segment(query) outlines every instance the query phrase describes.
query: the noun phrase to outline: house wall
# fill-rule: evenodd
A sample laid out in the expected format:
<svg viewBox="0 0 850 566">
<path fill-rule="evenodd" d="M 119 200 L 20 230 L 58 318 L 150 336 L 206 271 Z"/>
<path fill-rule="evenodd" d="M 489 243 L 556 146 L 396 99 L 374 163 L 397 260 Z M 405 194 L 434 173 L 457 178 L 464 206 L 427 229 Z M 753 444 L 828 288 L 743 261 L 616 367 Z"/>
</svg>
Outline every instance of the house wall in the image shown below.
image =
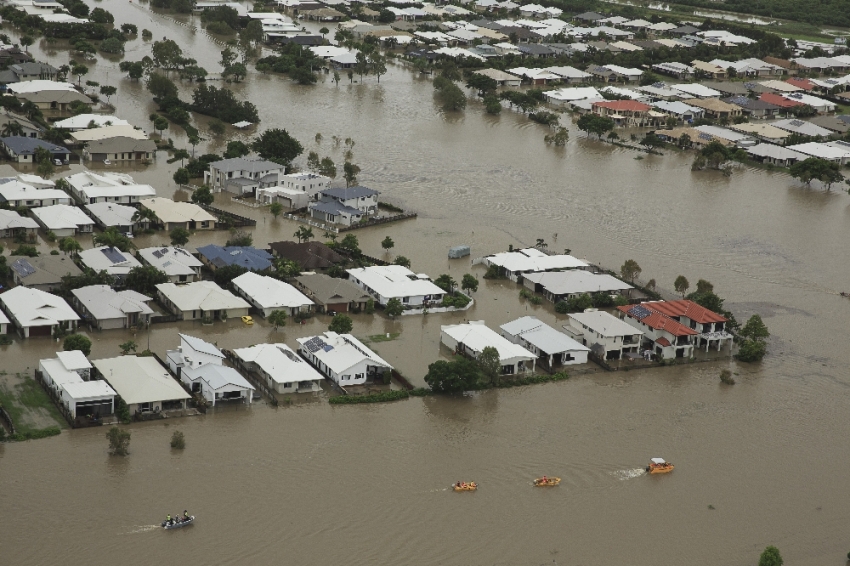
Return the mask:
<svg viewBox="0 0 850 566">
<path fill-rule="evenodd" d="M 110 411 L 109 414 L 114 414 L 115 403 L 114 396 L 108 395 L 75 399 L 70 397 L 65 390 L 61 390 L 61 398 L 71 413 L 72 418 L 77 418 L 77 412 L 76 408 L 78 403 L 86 403 L 94 401 L 103 403 L 104 404 L 109 403 L 110 407 Z"/>
<path fill-rule="evenodd" d="M 241 399 L 249 404 L 251 403 L 251 394 L 250 390 L 231 384 L 226 385 L 217 390 L 210 388 L 203 380 L 199 380 L 201 383 L 201 389 L 203 397 L 215 407 L 217 397 L 230 392 L 239 392 Z"/>
<path fill-rule="evenodd" d="M 618 353 L 617 357 L 622 358 L 623 351 L 636 351 L 640 345 L 640 338 L 634 341 L 624 345 L 624 336 L 602 336 L 592 328 L 585 328 L 575 320 L 570 317 L 569 322 L 571 327 L 584 334 L 584 337 L 582 341 L 584 345 L 590 347 L 598 343 L 605 347 L 606 353 L 617 351 Z"/>
</svg>

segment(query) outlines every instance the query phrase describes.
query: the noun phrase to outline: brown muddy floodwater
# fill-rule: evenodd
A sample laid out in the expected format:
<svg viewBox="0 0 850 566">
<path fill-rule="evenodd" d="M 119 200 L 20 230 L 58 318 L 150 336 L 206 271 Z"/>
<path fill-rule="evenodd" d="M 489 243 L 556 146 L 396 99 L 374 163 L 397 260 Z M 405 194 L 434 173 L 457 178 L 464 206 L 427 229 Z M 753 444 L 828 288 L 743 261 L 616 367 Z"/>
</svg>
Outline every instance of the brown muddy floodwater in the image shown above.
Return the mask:
<svg viewBox="0 0 850 566">
<path fill-rule="evenodd" d="M 848 532 L 850 403 L 846 322 L 850 304 L 837 293 L 850 288 L 846 243 L 850 226 L 850 201 L 844 192 L 805 189 L 784 174 L 738 168 L 731 177 L 689 171 L 689 155 L 646 156 L 587 140 L 573 127 L 567 148 L 553 149 L 542 143 L 545 129 L 510 111 L 489 117 L 474 100 L 463 114 L 445 117 L 435 107 L 429 82 L 393 64 L 379 84 L 369 76 L 362 85 L 295 86 L 282 77 L 253 75 L 233 89 L 257 105 L 265 127 L 285 127 L 309 148 L 342 162 L 342 150 L 331 148 L 330 135 L 354 138 L 361 183 L 382 191 L 382 199 L 421 213 L 417 220 L 356 232 L 365 253 L 381 255 L 380 241 L 389 234 L 417 272 L 483 275 L 481 268 L 445 259 L 449 245 L 470 244 L 474 257 L 544 238 L 551 246 L 614 268 L 630 257 L 668 290 L 677 274 L 708 279 L 741 321 L 758 312 L 771 329 L 770 354 L 760 366 L 717 363 L 639 372 L 583 374 L 565 382 L 448 398 L 420 398 L 384 405 L 331 407 L 323 399 L 274 408 L 262 403 L 193 418 L 132 425 L 131 456 L 109 458 L 102 429 L 67 431 L 52 439 L 0 445 L 0 561 L 3 565 L 119 562 L 134 564 L 371 564 L 750 565 L 768 543 L 778 546 L 789 565 L 843 564 L 850 545 Z M 355 317 L 356 336 L 401 332 L 396 340 L 375 344 L 375 349 L 419 385 L 430 361 L 440 358 L 439 325 L 470 319 L 486 319 L 491 328 L 531 311 L 552 324 L 564 320 L 548 306 L 528 307 L 518 299 L 515 284 L 484 281 L 469 312 L 403 318 Z M 190 332 L 229 348 L 273 340 L 294 345 L 294 337 L 325 329 L 326 317 L 275 332 L 262 321 L 251 328 L 228 323 L 155 325 L 150 346 L 161 355 L 177 344 L 177 332 Z M 171 37 L 213 73 L 221 46 L 191 27 L 199 21 L 155 14 L 144 4 L 108 0 L 97 4 L 158 37 Z M 86 79 L 117 85 L 117 115 L 146 126 L 155 108 L 142 84 L 122 78 L 117 62 L 100 59 Z M 35 339 L 0 348 L 0 364 L 6 371 L 30 370 L 58 347 L 53 341 Z M 217 196 L 217 203 L 258 218 L 255 244 L 289 238 L 298 226 Z M 160 154 L 157 164 L 131 173 L 164 196 L 174 195 L 173 166 Z M 93 358 L 116 355 L 128 332 L 93 332 Z M 153 526 L 167 514 L 185 509 L 199 517 L 192 527 L 164 533 Z M 676 462 L 674 474 L 649 478 L 640 469 L 652 455 Z M 68 52 L 43 43 L 30 49 L 56 66 L 68 61 Z M 529 481 L 542 473 L 564 478 L 557 489 L 534 490 Z M 478 480 L 479 492 L 456 494 L 446 488 L 456 480 Z M 185 451 L 172 453 L 167 441 L 177 426 L 188 439 Z M 139 60 L 151 44 L 135 40 L 127 45 L 126 59 Z M 189 245 L 224 242 L 227 233 L 195 234 Z M 717 373 L 726 366 L 738 373 L 735 387 L 721 387 Z M 137 239 L 138 246 L 166 240 L 159 234 Z M 222 152 L 222 141 L 198 149 Z M 246 139 L 256 132 L 233 132 L 233 138 Z M 325 136 L 318 149 L 312 140 L 317 131 Z"/>
</svg>

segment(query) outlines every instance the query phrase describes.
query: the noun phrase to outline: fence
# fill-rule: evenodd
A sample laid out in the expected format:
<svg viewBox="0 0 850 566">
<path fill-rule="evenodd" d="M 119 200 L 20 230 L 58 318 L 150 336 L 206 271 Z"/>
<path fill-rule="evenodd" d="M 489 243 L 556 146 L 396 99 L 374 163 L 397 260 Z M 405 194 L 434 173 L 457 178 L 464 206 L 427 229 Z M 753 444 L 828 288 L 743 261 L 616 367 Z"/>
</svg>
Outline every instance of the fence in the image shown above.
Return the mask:
<svg viewBox="0 0 850 566">
<path fill-rule="evenodd" d="M 284 218 L 308 225 L 314 227 L 322 229 L 329 233 L 338 234 L 341 228 L 330 225 L 302 216 L 287 213 L 282 215 Z"/>
<path fill-rule="evenodd" d="M 237 197 L 231 197 L 231 202 L 234 202 L 238 204 L 252 208 L 261 208 L 267 205 L 261 203 L 244 201 L 244 199 Z"/>
<path fill-rule="evenodd" d="M 405 213 L 388 217 L 374 218 L 349 226 L 343 226 L 338 229 L 337 232 L 346 232 L 378 225 L 414 218 L 418 217 L 418 213 Z"/>
<path fill-rule="evenodd" d="M 257 220 L 245 217 L 208 205 L 199 205 L 204 209 L 218 216 L 219 220 L 216 224 L 216 228 L 223 229 L 227 229 L 230 227 L 235 227 L 256 226 Z"/>
<path fill-rule="evenodd" d="M 393 368 L 391 372 L 393 378 L 397 380 L 405 389 L 409 390 L 413 390 L 415 387 L 402 375 Z"/>
<path fill-rule="evenodd" d="M 164 314 L 150 317 L 150 322 L 151 324 L 176 322 L 181 320 L 180 315 L 172 314 Z"/>
<path fill-rule="evenodd" d="M 264 381 L 258 378 L 233 352 L 227 349 L 221 349 L 228 361 L 246 377 L 251 384 L 255 386 L 259 391 L 265 395 L 274 406 L 278 406 L 278 401 L 274 391 L 269 388 Z"/>
<path fill-rule="evenodd" d="M 0 420 L 5 421 L 6 425 L 9 430 L 10 435 L 15 435 L 16 431 L 12 420 L 10 416 L 4 408 L 0 405 Z"/>
</svg>

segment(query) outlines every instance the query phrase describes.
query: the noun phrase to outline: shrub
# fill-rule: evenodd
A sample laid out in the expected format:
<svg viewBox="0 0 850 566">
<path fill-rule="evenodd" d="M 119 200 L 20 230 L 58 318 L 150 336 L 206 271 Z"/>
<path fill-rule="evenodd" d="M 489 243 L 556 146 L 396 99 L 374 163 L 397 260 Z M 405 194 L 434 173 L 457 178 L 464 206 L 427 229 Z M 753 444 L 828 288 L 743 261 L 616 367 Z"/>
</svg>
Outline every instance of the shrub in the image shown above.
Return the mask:
<svg viewBox="0 0 850 566">
<path fill-rule="evenodd" d="M 499 266 L 495 265 L 490 265 L 487 270 L 483 277 L 486 279 L 503 279 L 504 277 Z"/>
<path fill-rule="evenodd" d="M 37 250 L 34 246 L 21 244 L 15 249 L 10 251 L 10 255 L 14 256 L 18 256 L 37 257 L 39 254 Z"/>
<path fill-rule="evenodd" d="M 109 449 L 111 454 L 119 456 L 125 456 L 129 453 L 128 451 L 131 435 L 130 431 L 123 430 L 116 426 L 112 426 L 105 435 L 109 441 Z"/>
<path fill-rule="evenodd" d="M 359 396 L 343 395 L 336 396 L 329 398 L 329 403 L 334 404 L 352 404 L 373 403 L 394 401 L 402 399 L 407 399 L 410 395 L 407 390 L 396 390 L 392 391 L 388 391 L 372 394 Z"/>
<path fill-rule="evenodd" d="M 722 383 L 730 385 L 734 385 L 736 383 L 734 377 L 733 379 L 731 372 L 727 369 L 725 369 L 720 371 L 720 379 Z"/>
<path fill-rule="evenodd" d="M 185 448 L 185 441 L 184 434 L 180 431 L 175 430 L 171 438 L 170 444 L 171 448 L 177 449 L 181 449 L 181 450 Z"/>
<path fill-rule="evenodd" d="M 68 351 L 79 350 L 86 356 L 90 355 L 92 343 L 88 337 L 78 334 L 71 334 L 64 339 L 63 346 L 63 351 Z"/>
</svg>

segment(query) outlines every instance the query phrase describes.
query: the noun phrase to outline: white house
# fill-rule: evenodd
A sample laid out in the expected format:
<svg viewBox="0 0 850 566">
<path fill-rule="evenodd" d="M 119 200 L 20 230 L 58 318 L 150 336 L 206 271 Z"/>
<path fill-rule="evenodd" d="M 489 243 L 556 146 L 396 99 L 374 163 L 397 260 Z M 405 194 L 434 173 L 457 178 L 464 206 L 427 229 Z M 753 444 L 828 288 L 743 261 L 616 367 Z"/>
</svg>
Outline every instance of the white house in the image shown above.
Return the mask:
<svg viewBox="0 0 850 566">
<path fill-rule="evenodd" d="M 281 343 L 275 344 L 259 344 L 244 348 L 236 349 L 232 352 L 240 359 L 246 368 L 259 374 L 266 382 L 269 387 L 278 393 L 293 393 L 316 392 L 321 391 L 321 383 L 324 378 L 321 374 L 286 345 Z"/>
<path fill-rule="evenodd" d="M 68 194 L 61 190 L 53 188 L 39 188 L 15 178 L 9 177 L 7 178 L 0 178 L 0 203 L 7 203 L 11 208 L 24 207 L 29 208 L 59 204 L 63 204 L 67 205 L 71 204 L 71 198 Z"/>
<path fill-rule="evenodd" d="M 569 314 L 569 325 L 564 326 L 565 330 L 603 359 L 621 359 L 624 353 L 637 354 L 640 346 L 643 333 L 616 317 L 604 311 L 591 310 L 587 312 Z"/>
<path fill-rule="evenodd" d="M 122 279 L 134 268 L 142 265 L 133 255 L 128 252 L 123 252 L 117 248 L 106 246 L 101 246 L 95 248 L 84 250 L 78 253 L 80 261 L 86 266 L 92 269 L 96 272 L 105 271 L 118 280 Z"/>
<path fill-rule="evenodd" d="M 136 184 L 130 175 L 118 173 L 95 173 L 91 171 L 84 171 L 64 178 L 70 186 L 71 194 L 81 203 L 89 203 L 104 202 L 129 204 L 138 202 L 143 199 L 157 196 L 153 186 Z"/>
<path fill-rule="evenodd" d="M 365 215 L 374 214 L 377 212 L 379 191 L 360 186 L 354 186 L 345 188 L 329 188 L 318 191 L 317 197 L 322 201 L 335 201 L 345 206 L 359 210 Z"/>
<path fill-rule="evenodd" d="M 107 285 L 92 285 L 72 290 L 73 302 L 83 314 L 83 320 L 101 330 L 139 327 L 143 327 L 149 324 L 150 318 L 155 312 L 146 304 L 153 299 L 132 290 L 116 291 Z"/>
<path fill-rule="evenodd" d="M 0 335 L 5 335 L 8 331 L 8 326 L 11 322 L 2 310 L 0 310 Z"/>
<path fill-rule="evenodd" d="M 35 234 L 39 228 L 39 224 L 33 219 L 19 215 L 16 211 L 0 209 L 0 238 L 12 238 L 20 234 L 22 235 Z"/>
<path fill-rule="evenodd" d="M 192 254 L 183 248 L 165 246 L 140 249 L 138 253 L 143 262 L 158 269 L 166 274 L 171 282 L 175 283 L 182 282 L 193 282 L 201 279 L 201 270 L 203 263 Z"/>
<path fill-rule="evenodd" d="M 32 209 L 32 214 L 35 219 L 42 228 L 46 231 L 52 231 L 56 237 L 64 237 L 73 236 L 77 234 L 92 233 L 95 222 L 78 207 L 61 204 L 56 205 L 46 206 Z"/>
<path fill-rule="evenodd" d="M 198 392 L 213 406 L 219 401 L 239 400 L 251 404 L 252 394 L 255 388 L 241 375 L 235 369 L 223 365 L 224 354 L 214 345 L 198 338 L 180 333 L 181 345 L 175 350 L 168 351 L 166 357 L 169 370 L 173 373 L 194 392 Z"/>
<path fill-rule="evenodd" d="M 330 188 L 331 181 L 329 177 L 307 172 L 305 173 L 294 173 L 278 176 L 279 184 L 258 189 L 256 197 L 259 202 L 270 204 L 274 202 L 278 202 L 294 209 L 306 207 L 318 192 Z"/>
<path fill-rule="evenodd" d="M 350 334 L 338 334 L 330 330 L 321 335 L 295 339 L 299 344 L 299 351 L 301 355 L 315 366 L 323 374 L 341 386 L 359 385 L 378 378 L 382 378 L 384 373 L 392 371 L 392 366 Z"/>
<path fill-rule="evenodd" d="M 694 338 L 699 333 L 664 314 L 642 305 L 618 306 L 625 322 L 644 333 L 644 338 L 658 357 L 662 359 L 685 358 L 693 358 Z"/>
<path fill-rule="evenodd" d="M 183 320 L 196 320 L 206 318 L 224 320 L 231 318 L 244 316 L 248 314 L 250 307 L 249 303 L 220 287 L 212 281 L 197 281 L 188 284 L 176 285 L 170 282 L 156 285 L 159 299 L 175 314 Z"/>
<path fill-rule="evenodd" d="M 513 281 L 518 282 L 520 277 L 527 273 L 572 269 L 584 269 L 590 266 L 586 263 L 570 255 L 563 254 L 549 255 L 535 248 L 527 248 L 514 251 L 498 253 L 486 256 L 473 263 L 483 263 L 486 267 L 495 266 L 500 268 L 507 277 Z"/>
<path fill-rule="evenodd" d="M 51 359 L 43 359 L 39 361 L 39 370 L 47 387 L 53 391 L 61 400 L 70 413 L 72 418 L 93 416 L 102 417 L 114 414 L 116 392 L 104 381 L 91 378 L 91 370 L 92 366 L 81 351 L 57 352 L 57 358 Z"/>
<path fill-rule="evenodd" d="M 215 228 L 216 218 L 211 214 L 196 204 L 187 202 L 175 202 L 170 199 L 160 197 L 144 199 L 140 204 L 141 208 L 152 210 L 166 231 L 170 231 L 178 227 L 190 230 L 211 230 Z"/>
<path fill-rule="evenodd" d="M 250 303 L 266 317 L 276 310 L 283 310 L 289 317 L 301 312 L 309 312 L 313 306 L 313 302 L 305 295 L 289 284 L 269 276 L 261 275 L 254 272 L 246 272 L 232 280 L 232 285 L 238 295 L 242 297 Z"/>
<path fill-rule="evenodd" d="M 170 371 L 180 378 L 184 368 L 196 368 L 206 364 L 222 365 L 225 355 L 214 345 L 199 338 L 181 333 L 177 335 L 180 337 L 180 346 L 175 350 L 169 350 L 166 354 L 166 362 Z"/>
<path fill-rule="evenodd" d="M 285 166 L 266 160 L 238 157 L 218 161 L 210 164 L 209 170 L 204 172 L 204 183 L 210 186 L 215 192 L 226 191 L 241 195 L 250 193 L 257 197 L 257 190 L 267 187 L 280 185 L 280 176 L 284 174 Z"/>
<path fill-rule="evenodd" d="M 71 331 L 75 329 L 80 318 L 66 301 L 60 297 L 40 290 L 21 286 L 18 286 L 0 295 L 0 305 L 23 338 L 34 336 L 52 336 L 59 327 Z"/>
<path fill-rule="evenodd" d="M 513 343 L 486 326 L 484 321 L 472 321 L 462 324 L 441 326 L 441 342 L 453 351 L 476 360 L 485 348 L 494 347 L 498 352 L 503 375 L 511 375 L 534 371 L 537 355 L 520 345 Z"/>
<path fill-rule="evenodd" d="M 131 415 L 185 409 L 187 399 L 192 398 L 154 357 L 141 357 L 129 355 L 105 359 L 93 360 L 92 363 L 99 373 L 104 378 L 127 405 Z"/>
<path fill-rule="evenodd" d="M 349 280 L 367 292 L 381 305 L 386 306 L 389 300 L 395 298 L 400 300 L 404 306 L 419 306 L 434 302 L 439 304 L 446 293 L 443 289 L 434 284 L 426 274 L 416 274 L 404 266 L 395 265 L 348 269 Z"/>
<path fill-rule="evenodd" d="M 139 221 L 134 220 L 137 210 L 135 207 L 104 202 L 98 202 L 96 203 L 86 204 L 85 207 L 92 218 L 99 227 L 104 230 L 115 227 L 121 234 L 132 235 L 134 227 L 138 224 L 145 229 L 149 224 L 149 220 Z"/>
<path fill-rule="evenodd" d="M 542 293 L 548 300 L 556 303 L 561 301 L 580 296 L 586 293 L 592 295 L 596 293 L 617 294 L 629 295 L 632 286 L 608 274 L 596 274 L 583 270 L 570 270 L 566 271 L 540 272 L 523 275 L 523 285 L 533 291 Z"/>
<path fill-rule="evenodd" d="M 113 115 L 87 114 L 80 114 L 72 117 L 54 122 L 53 127 L 73 131 L 89 129 L 93 124 L 96 128 L 110 125 L 121 126 L 131 126 L 130 122 L 120 119 Z"/>
<path fill-rule="evenodd" d="M 547 365 L 550 369 L 562 365 L 572 365 L 586 363 L 590 349 L 565 334 L 546 324 L 533 316 L 524 316 L 500 327 L 502 336 L 512 342 L 520 345 L 537 355 L 540 362 Z"/>
<path fill-rule="evenodd" d="M 705 347 L 706 351 L 714 345 L 718 351 L 727 343 L 731 345 L 733 337 L 726 329 L 727 319 L 723 316 L 708 309 L 690 300 L 682 299 L 681 300 L 644 302 L 639 305 L 653 312 L 660 313 L 697 332 L 694 341 L 695 347 Z"/>
</svg>

